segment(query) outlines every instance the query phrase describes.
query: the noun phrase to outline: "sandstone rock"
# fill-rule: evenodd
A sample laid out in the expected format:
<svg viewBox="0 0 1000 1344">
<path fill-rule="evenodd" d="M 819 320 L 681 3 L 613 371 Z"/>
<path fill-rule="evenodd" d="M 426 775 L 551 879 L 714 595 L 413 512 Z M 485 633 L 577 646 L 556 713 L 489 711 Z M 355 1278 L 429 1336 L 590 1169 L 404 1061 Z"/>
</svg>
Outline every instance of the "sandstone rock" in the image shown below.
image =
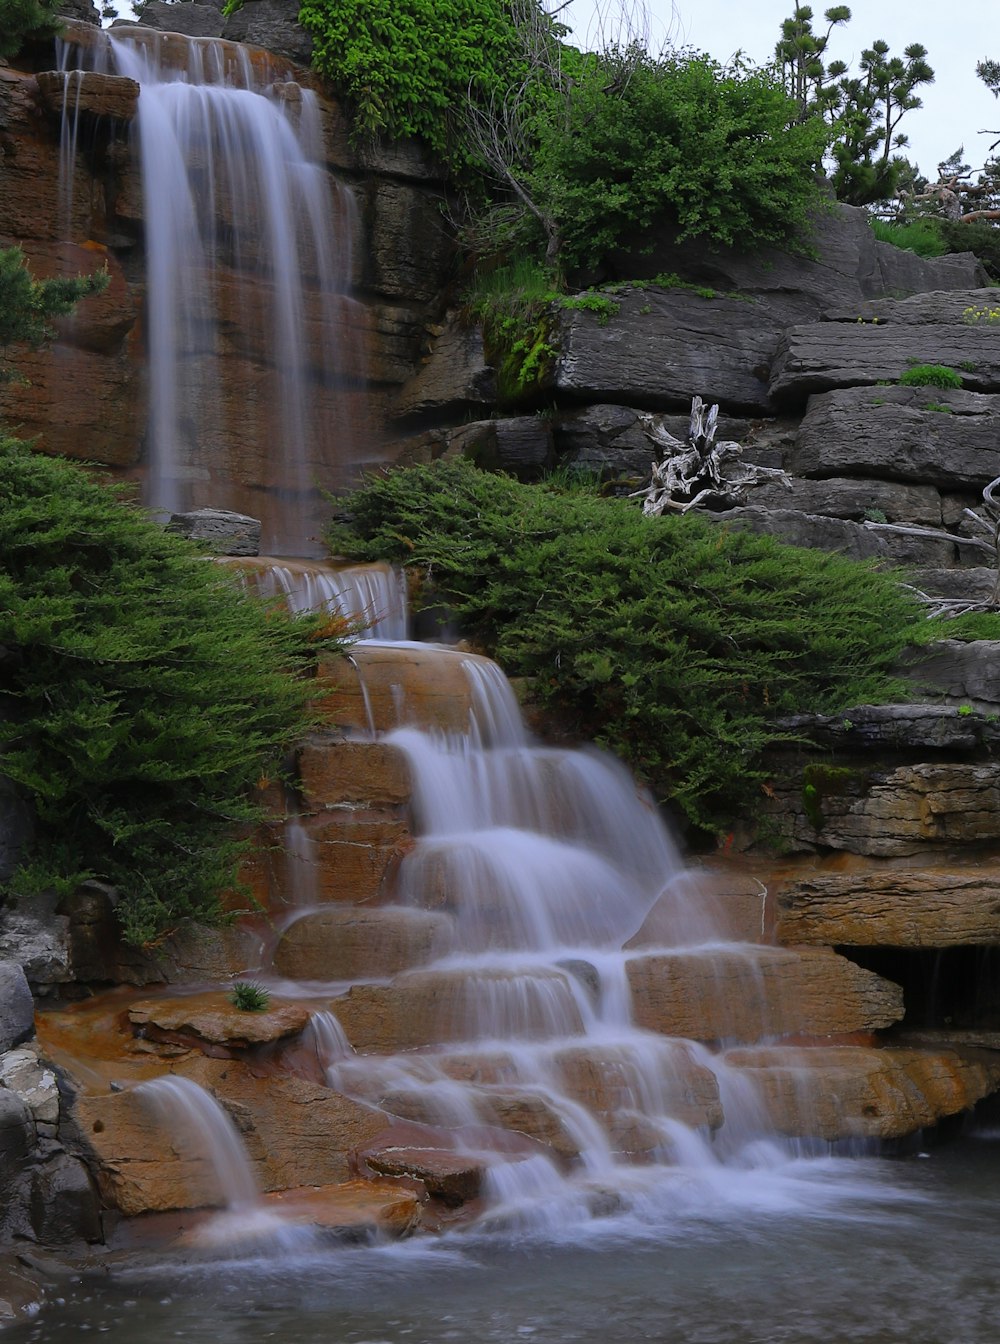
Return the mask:
<svg viewBox="0 0 1000 1344">
<path fill-rule="evenodd" d="M 201 508 L 182 514 L 172 514 L 166 529 L 188 539 L 203 542 L 213 554 L 222 555 L 256 556 L 260 548 L 261 526 L 259 520 L 248 516 L 219 509 Z"/>
<path fill-rule="evenodd" d="M 482 1186 L 485 1164 L 484 1160 L 438 1148 L 391 1147 L 368 1150 L 364 1153 L 364 1161 L 373 1171 L 389 1177 L 409 1177 L 420 1181 L 429 1193 L 441 1199 L 446 1205 L 457 1206 L 478 1197 Z"/>
<path fill-rule="evenodd" d="M 964 870 L 949 869 L 865 871 L 802 877 L 783 886 L 777 895 L 777 936 L 783 943 L 897 947 L 946 947 L 1000 943 L 1000 874 L 992 866 L 977 867 Z"/>
<path fill-rule="evenodd" d="M 996 475 L 996 440 L 1000 427 L 1000 397 L 938 389 L 887 387 L 882 388 L 856 387 L 811 396 L 796 441 L 791 470 L 804 476 L 855 475 L 931 484 L 946 489 L 969 487 L 980 489 Z M 951 415 L 925 410 L 929 402 L 952 407 Z"/>
<path fill-rule="evenodd" d="M 497 394 L 495 370 L 488 363 L 484 352 L 482 332 L 478 326 L 465 326 L 453 320 L 446 325 L 423 365 L 400 390 L 395 401 L 395 414 L 398 418 L 415 417 L 442 410 L 457 415 L 471 408 L 489 407 L 495 402 Z"/>
<path fill-rule="evenodd" d="M 407 1236 L 417 1229 L 421 1221 L 421 1205 L 418 1195 L 392 1181 L 356 1181 L 325 1186 L 277 1191 L 265 1197 L 265 1206 L 277 1212 L 289 1223 L 317 1228 L 339 1241 L 370 1241 Z"/>
<path fill-rule="evenodd" d="M 958 762 L 925 762 L 888 769 L 840 768 L 812 785 L 816 791 L 811 801 L 804 796 L 803 781 L 776 781 L 772 815 L 784 836 L 797 841 L 874 857 L 900 857 L 925 852 L 928 846 L 988 845 L 1000 838 L 1000 765 Z"/>
<path fill-rule="evenodd" d="M 460 971 L 418 970 L 399 975 L 388 985 L 356 985 L 330 1004 L 353 1047 L 361 1053 L 391 1053 L 436 1043 L 477 1040 L 484 1032 L 538 1037 L 548 1034 L 578 1034 L 582 1029 L 579 1011 L 564 975 L 544 968 L 521 973 L 488 971 L 470 975 Z"/>
<path fill-rule="evenodd" d="M 622 402 L 654 410 L 688 407 L 696 394 L 731 411 L 758 413 L 772 410 L 767 382 L 771 359 L 777 345 L 780 327 L 752 304 L 724 296 L 705 298 L 684 290 L 631 290 L 621 296 L 619 313 L 604 322 L 588 311 L 561 310 L 558 315 L 558 355 L 553 381 L 554 391 L 567 397 L 595 402 Z"/>
<path fill-rule="evenodd" d="M 967 1109 L 1000 1085 L 1000 1061 L 986 1054 L 973 1059 L 952 1051 L 826 1047 L 800 1049 L 760 1047 L 726 1052 L 726 1061 L 752 1080 L 767 1112 L 769 1125 L 785 1135 L 818 1137 L 829 1140 L 863 1137 L 886 1139 L 902 1137 Z"/>
<path fill-rule="evenodd" d="M 196 1044 L 207 1043 L 238 1049 L 274 1042 L 301 1032 L 308 1022 L 311 1014 L 308 1008 L 297 1002 L 281 1002 L 272 998 L 268 1007 L 262 1011 L 245 1011 L 233 1006 L 228 995 L 217 990 L 176 999 L 164 998 L 135 1003 L 128 1009 L 128 1017 L 138 1034 L 156 1038 L 157 1033 L 192 1039 Z"/>
<path fill-rule="evenodd" d="M 291 979 L 312 981 L 353 980 L 387 977 L 427 962 L 450 949 L 451 922 L 446 917 L 425 911 L 396 907 L 362 910 L 348 907 L 319 911 L 296 920 L 283 935 L 275 951 L 274 964 L 279 973 Z"/>
<path fill-rule="evenodd" d="M 964 385 L 973 393 L 1000 392 L 1000 330 L 989 325 L 939 324 L 934 327 L 932 337 L 920 326 L 829 323 L 793 326 L 784 333 L 771 366 L 770 394 L 777 403 L 797 403 L 818 392 L 897 381 L 911 365 L 938 364 L 960 369 Z M 936 388 L 915 389 L 931 401 L 944 401 Z"/>
<path fill-rule="evenodd" d="M 468 731 L 473 706 L 472 691 L 465 663 L 478 661 L 475 656 L 460 650 L 432 646 L 399 648 L 382 647 L 370 643 L 353 648 L 350 659 L 320 659 L 318 682 L 324 693 L 319 706 L 324 719 L 342 728 L 382 733 L 397 727 L 409 725 L 460 733 Z"/>
<path fill-rule="evenodd" d="M 93 117 L 107 117 L 124 122 L 130 122 L 135 116 L 139 93 L 139 84 L 130 78 L 75 70 L 71 71 L 40 72 L 36 77 L 41 98 L 48 111 L 61 118 L 65 107 L 73 114 L 82 114 Z M 185 11 L 202 7 L 189 4 L 184 7 Z M 150 0 L 155 5 L 163 0 Z"/>
<path fill-rule="evenodd" d="M 21 965 L 15 961 L 0 961 L 0 1054 L 30 1039 L 34 1034 L 34 1002 L 28 983 Z"/>
<path fill-rule="evenodd" d="M 751 1041 L 767 1036 L 798 1034 L 814 1036 L 868 1031 L 889 1025 L 903 1016 L 902 989 L 828 951 L 792 951 L 777 948 L 729 946 L 703 951 L 650 953 L 632 958 L 627 965 L 637 1024 L 655 1032 L 702 1041 L 720 1039 Z"/>
<path fill-rule="evenodd" d="M 412 788 L 406 759 L 397 747 L 387 743 L 345 740 L 337 734 L 314 733 L 306 739 L 298 754 L 298 776 L 305 804 L 310 809 L 337 807 L 346 804 L 397 805 L 408 802 Z"/>
<path fill-rule="evenodd" d="M 254 971 L 261 965 L 261 939 L 252 930 L 236 924 L 219 928 L 212 928 L 189 921 L 182 922 L 159 941 L 151 956 L 156 978 L 174 984 L 223 980 Z"/>
<path fill-rule="evenodd" d="M 55 1155 L 32 1173 L 30 1213 L 33 1231 L 40 1242 L 47 1246 L 66 1246 L 81 1240 L 95 1242 L 103 1240 L 98 1195 L 87 1168 L 80 1159 L 63 1152 Z"/>
<path fill-rule="evenodd" d="M 754 877 L 724 872 L 700 871 L 694 868 L 683 871 L 661 894 L 637 932 L 625 945 L 628 950 L 656 947 L 673 947 L 721 940 L 745 943 L 763 942 L 765 932 L 764 903 L 767 888 Z"/>
<path fill-rule="evenodd" d="M 361 904 L 377 899 L 382 892 L 388 875 L 412 843 L 408 823 L 390 811 L 380 812 L 374 809 L 356 810 L 348 806 L 340 809 L 330 809 L 308 822 L 304 832 L 311 850 L 312 873 L 305 876 L 306 889 L 314 900 Z M 296 904 L 287 879 L 278 882 L 279 894 L 286 904 Z"/>
<path fill-rule="evenodd" d="M 683 1042 L 664 1040 L 640 1051 L 625 1045 L 582 1045 L 560 1050 L 554 1060 L 568 1095 L 595 1113 L 610 1127 L 622 1112 L 643 1112 L 651 1088 L 655 1090 L 658 1109 L 692 1128 L 717 1128 L 724 1122 L 717 1079 L 710 1069 L 695 1061 L 690 1050 Z"/>
</svg>

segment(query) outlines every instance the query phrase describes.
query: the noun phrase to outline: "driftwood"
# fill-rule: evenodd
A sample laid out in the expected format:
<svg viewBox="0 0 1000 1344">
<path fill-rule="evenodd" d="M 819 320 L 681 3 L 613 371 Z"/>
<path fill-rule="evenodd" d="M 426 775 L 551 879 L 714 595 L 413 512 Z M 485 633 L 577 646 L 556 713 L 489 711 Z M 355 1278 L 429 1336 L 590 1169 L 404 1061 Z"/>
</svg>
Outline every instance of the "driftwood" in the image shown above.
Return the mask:
<svg viewBox="0 0 1000 1344">
<path fill-rule="evenodd" d="M 788 489 L 792 489 L 790 477 L 783 470 L 766 468 L 743 462 L 741 446 L 731 441 L 714 442 L 719 408 L 717 404 L 708 407 L 697 395 L 692 401 L 687 440 L 682 442 L 665 430 L 662 415 L 644 414 L 639 418 L 645 435 L 661 454 L 661 460 L 652 464 L 650 485 L 632 495 L 642 499 L 644 515 L 659 515 L 669 511 L 684 513 L 699 507 L 730 507 L 743 504 L 749 491 L 756 487 L 777 481 Z"/>
</svg>

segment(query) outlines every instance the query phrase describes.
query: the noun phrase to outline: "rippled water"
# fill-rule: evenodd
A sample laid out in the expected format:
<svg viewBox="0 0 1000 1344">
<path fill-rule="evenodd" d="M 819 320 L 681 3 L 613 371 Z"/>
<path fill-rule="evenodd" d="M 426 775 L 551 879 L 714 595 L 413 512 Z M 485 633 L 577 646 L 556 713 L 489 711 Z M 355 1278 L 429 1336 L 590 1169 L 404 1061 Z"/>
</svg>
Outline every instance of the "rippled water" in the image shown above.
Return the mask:
<svg viewBox="0 0 1000 1344">
<path fill-rule="evenodd" d="M 501 1243 L 457 1238 L 372 1249 L 317 1250 L 258 1260 L 183 1267 L 166 1263 L 77 1288 L 30 1323 L 5 1333 L 7 1344 L 55 1344 L 94 1332 L 117 1341 L 305 1344 L 479 1344 L 656 1341 L 660 1344 L 865 1344 L 970 1344 L 997 1339 L 1000 1286 L 1000 1202 L 996 1198 L 1000 1133 L 895 1162 L 844 1160 L 809 1164 L 815 1212 L 802 1199 L 784 1200 L 779 1181 L 746 1199 L 744 1210 L 664 1208 L 658 1223 L 591 1222 L 583 1244 Z"/>
</svg>

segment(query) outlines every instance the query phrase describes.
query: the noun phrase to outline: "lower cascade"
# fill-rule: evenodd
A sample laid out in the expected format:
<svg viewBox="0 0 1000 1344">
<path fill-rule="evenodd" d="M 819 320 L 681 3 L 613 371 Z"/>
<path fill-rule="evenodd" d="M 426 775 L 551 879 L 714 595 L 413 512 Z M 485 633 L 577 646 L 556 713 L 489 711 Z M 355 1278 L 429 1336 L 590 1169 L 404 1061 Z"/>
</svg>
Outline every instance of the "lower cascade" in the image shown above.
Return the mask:
<svg viewBox="0 0 1000 1344">
<path fill-rule="evenodd" d="M 547 1239 L 576 1238 L 584 1228 L 640 1229 L 736 1208 L 809 1210 L 857 1192 L 841 1158 L 963 1110 L 998 1086 L 1000 1067 L 954 1051 L 894 1047 L 876 1036 L 903 1016 L 899 986 L 827 949 L 777 946 L 764 884 L 731 868 L 686 869 L 653 803 L 617 762 L 600 752 L 539 745 L 526 733 L 512 688 L 494 662 L 455 648 L 384 639 L 364 640 L 320 669 L 328 725 L 301 748 L 298 795 L 286 812 L 286 845 L 262 881 L 269 919 L 230 933 L 229 959 L 271 995 L 264 1012 L 240 1012 L 217 987 L 185 989 L 51 1016 L 49 1049 L 84 1082 L 76 1112 L 96 1155 L 107 1199 L 128 1214 L 210 1206 L 224 1211 L 194 1231 L 195 1245 L 285 1236 L 290 1222 L 367 1235 L 459 1226 Z M 363 607 L 392 590 L 392 580 L 343 572 L 333 587 Z M 96 1023 L 116 1022 L 120 1048 L 114 1059 L 87 1044 Z"/>
</svg>

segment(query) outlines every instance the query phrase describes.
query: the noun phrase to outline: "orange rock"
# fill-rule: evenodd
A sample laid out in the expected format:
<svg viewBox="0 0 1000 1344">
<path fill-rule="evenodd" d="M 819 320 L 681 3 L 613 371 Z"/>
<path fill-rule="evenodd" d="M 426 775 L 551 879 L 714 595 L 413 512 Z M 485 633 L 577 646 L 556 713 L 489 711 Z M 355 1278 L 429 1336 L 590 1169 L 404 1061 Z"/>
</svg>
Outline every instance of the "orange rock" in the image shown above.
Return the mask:
<svg viewBox="0 0 1000 1344">
<path fill-rule="evenodd" d="M 400 1238 L 409 1235 L 417 1229 L 421 1220 L 420 1198 L 412 1191 L 390 1181 L 355 1181 L 319 1187 L 303 1187 L 271 1193 L 264 1198 L 264 1206 L 277 1212 L 288 1222 L 320 1228 L 335 1235 L 339 1239 L 354 1240 L 360 1237 L 367 1240 L 377 1236 Z"/>
<path fill-rule="evenodd" d="M 291 925 L 282 937 L 274 954 L 274 966 L 279 973 L 291 979 L 319 981 L 383 978 L 425 963 L 450 948 L 451 922 L 445 917 L 420 910 L 395 907 L 368 909 L 339 907 L 306 915 Z"/>
<path fill-rule="evenodd" d="M 306 806 L 312 809 L 335 807 L 345 804 L 396 805 L 407 802 L 412 790 L 406 759 L 398 748 L 386 743 L 349 741 L 313 733 L 300 748 L 298 759 L 299 776 Z"/>
<path fill-rule="evenodd" d="M 265 1011 L 244 1011 L 234 1006 L 227 994 L 216 991 L 176 998 L 159 998 L 132 1004 L 127 1017 L 140 1034 L 156 1031 L 193 1038 L 196 1043 L 205 1042 L 237 1049 L 274 1042 L 302 1031 L 311 1016 L 310 1010 L 301 1003 L 272 1000 Z"/>
<path fill-rule="evenodd" d="M 462 664 L 474 656 L 466 652 L 436 646 L 380 647 L 373 643 L 356 646 L 349 659 L 322 660 L 318 682 L 329 692 L 320 704 L 324 719 L 341 727 L 366 732 L 373 726 L 380 733 L 405 724 L 453 732 L 468 732 L 472 703 L 471 686 Z"/>
</svg>

